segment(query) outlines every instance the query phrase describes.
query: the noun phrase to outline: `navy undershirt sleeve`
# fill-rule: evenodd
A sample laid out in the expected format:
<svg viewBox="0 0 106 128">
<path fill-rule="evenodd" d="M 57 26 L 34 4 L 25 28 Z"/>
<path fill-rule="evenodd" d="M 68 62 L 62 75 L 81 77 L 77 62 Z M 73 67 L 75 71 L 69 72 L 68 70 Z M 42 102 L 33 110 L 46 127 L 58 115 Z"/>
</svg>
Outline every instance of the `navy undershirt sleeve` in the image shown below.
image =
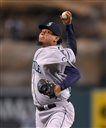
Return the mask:
<svg viewBox="0 0 106 128">
<path fill-rule="evenodd" d="M 76 67 L 72 66 L 66 66 L 64 74 L 66 74 L 67 75 L 65 79 L 60 83 L 58 84 L 60 85 L 62 90 L 63 90 L 72 86 L 80 79 L 80 73 L 78 69 Z M 69 47 L 70 48 L 72 49 L 76 57 L 77 51 L 77 47 L 76 40 L 74 32 L 74 29 L 72 24 L 68 25 L 66 25 L 67 39 Z"/>
<path fill-rule="evenodd" d="M 77 51 L 77 47 L 76 40 L 74 32 L 73 24 L 68 24 L 70 25 L 66 25 L 67 39 L 69 47 L 72 49 L 76 57 Z"/>
<path fill-rule="evenodd" d="M 72 66 L 70 67 L 71 66 L 66 66 L 65 72 L 63 72 L 67 75 L 65 79 L 60 83 L 58 84 L 60 85 L 62 90 L 63 90 L 72 86 L 80 79 L 80 73 L 78 69 Z"/>
</svg>

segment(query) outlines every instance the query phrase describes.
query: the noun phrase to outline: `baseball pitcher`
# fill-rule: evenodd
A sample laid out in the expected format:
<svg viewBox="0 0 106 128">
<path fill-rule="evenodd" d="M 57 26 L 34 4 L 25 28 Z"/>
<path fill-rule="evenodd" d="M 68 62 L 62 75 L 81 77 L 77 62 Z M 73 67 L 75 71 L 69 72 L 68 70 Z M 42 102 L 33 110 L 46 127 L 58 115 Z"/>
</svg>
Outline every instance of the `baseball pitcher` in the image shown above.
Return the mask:
<svg viewBox="0 0 106 128">
<path fill-rule="evenodd" d="M 54 23 L 55 22 L 50 22 L 46 24 L 39 25 L 39 28 L 41 31 L 39 35 L 39 41 L 42 46 L 42 48 L 38 49 L 35 54 L 33 59 L 32 72 L 32 92 L 34 103 L 36 109 L 35 120 L 36 124 L 36 128 L 70 128 L 72 125 L 74 121 L 75 113 L 74 108 L 71 102 L 68 101 L 68 100 L 70 96 L 69 88 L 79 80 L 80 76 L 80 74 L 78 70 L 74 65 L 76 58 L 77 50 L 75 37 L 72 22 L 72 17 L 71 12 L 67 11 L 66 10 L 67 19 L 63 19 L 61 15 L 61 19 L 66 28 L 67 35 L 67 39 L 69 47 L 65 48 L 62 47 L 61 30 L 58 24 Z"/>
</svg>

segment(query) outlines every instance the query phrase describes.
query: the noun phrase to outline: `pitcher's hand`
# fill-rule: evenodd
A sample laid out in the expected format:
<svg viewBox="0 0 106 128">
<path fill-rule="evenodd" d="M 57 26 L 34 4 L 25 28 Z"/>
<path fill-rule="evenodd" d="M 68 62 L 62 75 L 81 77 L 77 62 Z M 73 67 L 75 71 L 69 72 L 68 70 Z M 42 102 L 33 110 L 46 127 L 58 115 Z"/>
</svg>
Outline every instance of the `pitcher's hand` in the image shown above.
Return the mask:
<svg viewBox="0 0 106 128">
<path fill-rule="evenodd" d="M 72 23 L 72 13 L 70 11 L 66 11 L 61 14 L 65 13 L 64 14 L 64 15 L 61 15 L 60 17 L 63 23 L 63 24 L 67 25 Z M 65 14 L 67 16 L 64 16 Z"/>
</svg>

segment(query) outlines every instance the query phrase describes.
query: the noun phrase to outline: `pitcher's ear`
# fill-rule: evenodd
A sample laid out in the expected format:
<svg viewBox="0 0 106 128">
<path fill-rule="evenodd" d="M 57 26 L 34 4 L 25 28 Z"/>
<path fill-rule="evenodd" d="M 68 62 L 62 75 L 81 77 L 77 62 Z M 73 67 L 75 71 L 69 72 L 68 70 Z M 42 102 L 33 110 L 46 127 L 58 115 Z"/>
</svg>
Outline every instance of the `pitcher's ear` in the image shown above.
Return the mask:
<svg viewBox="0 0 106 128">
<path fill-rule="evenodd" d="M 56 36 L 56 40 L 57 42 L 60 38 L 61 37 Z"/>
</svg>

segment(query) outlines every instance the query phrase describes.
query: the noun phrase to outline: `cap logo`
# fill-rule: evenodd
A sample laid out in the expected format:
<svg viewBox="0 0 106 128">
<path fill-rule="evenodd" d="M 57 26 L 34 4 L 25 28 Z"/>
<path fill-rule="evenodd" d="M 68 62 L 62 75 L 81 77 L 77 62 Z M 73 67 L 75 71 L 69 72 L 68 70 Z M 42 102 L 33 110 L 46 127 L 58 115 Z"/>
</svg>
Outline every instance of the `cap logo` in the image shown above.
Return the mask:
<svg viewBox="0 0 106 128">
<path fill-rule="evenodd" d="M 49 22 L 47 25 L 47 26 L 51 26 L 53 23 L 54 22 Z"/>
</svg>

